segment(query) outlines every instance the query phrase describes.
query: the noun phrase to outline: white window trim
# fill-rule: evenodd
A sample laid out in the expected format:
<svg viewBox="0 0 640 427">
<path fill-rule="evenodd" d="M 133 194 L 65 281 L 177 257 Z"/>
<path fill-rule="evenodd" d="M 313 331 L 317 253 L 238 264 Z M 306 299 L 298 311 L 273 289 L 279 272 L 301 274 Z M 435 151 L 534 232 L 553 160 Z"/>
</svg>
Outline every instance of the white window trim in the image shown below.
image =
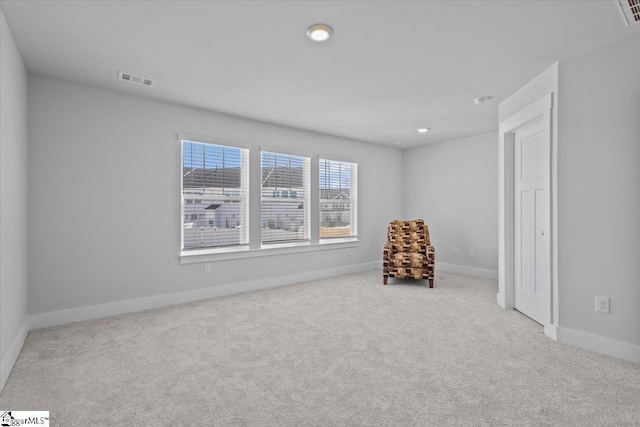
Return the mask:
<svg viewBox="0 0 640 427">
<path fill-rule="evenodd" d="M 317 155 L 319 159 L 331 160 L 334 161 L 350 163 L 359 164 L 358 160 L 353 158 L 336 155 L 327 154 L 319 153 Z"/>
<path fill-rule="evenodd" d="M 218 249 L 212 250 L 192 251 L 180 254 L 180 264 L 188 264 L 217 261 L 240 259 L 269 256 L 289 254 L 305 252 L 312 252 L 337 249 L 341 248 L 358 247 L 360 242 L 355 238 L 345 239 L 338 241 L 325 241 L 315 244 L 308 242 L 266 245 L 258 249 L 251 249 L 247 246 L 240 247 L 236 246 L 231 249 L 222 250 Z"/>
<path fill-rule="evenodd" d="M 302 157 L 313 159 L 315 154 L 308 152 L 295 150 L 295 149 L 286 148 L 275 146 L 261 146 L 257 148 L 262 152 L 268 152 L 278 154 Z"/>
<path fill-rule="evenodd" d="M 331 160 L 354 163 L 359 167 L 359 162 L 352 158 L 293 150 L 285 147 L 252 145 L 221 139 L 183 133 L 179 133 L 178 137 L 180 149 L 180 164 L 184 163 L 182 143 L 183 140 L 213 144 L 249 150 L 249 189 L 248 206 L 260 206 L 261 198 L 261 153 L 265 151 L 310 158 L 310 207 L 309 211 L 310 221 L 310 239 L 300 242 L 261 244 L 261 209 L 249 209 L 249 224 L 247 228 L 249 243 L 236 246 L 209 248 L 199 250 L 179 251 L 179 261 L 182 265 L 198 263 L 272 256 L 347 248 L 360 246 L 358 236 L 345 238 L 319 239 L 319 215 L 313 215 L 314 209 L 319 212 L 319 186 L 312 183 L 319 181 L 319 174 L 318 167 L 320 158 Z M 181 233 L 180 240 L 181 245 L 184 240 L 182 219 L 184 215 L 181 189 L 180 196 L 181 221 L 180 226 Z M 257 225 L 258 232 L 252 235 L 251 230 Z"/>
<path fill-rule="evenodd" d="M 254 148 L 250 145 L 222 139 L 201 136 L 189 134 L 179 133 L 178 136 L 178 140 L 181 142 L 185 140 L 193 142 L 205 143 L 209 144 L 250 150 Z"/>
</svg>

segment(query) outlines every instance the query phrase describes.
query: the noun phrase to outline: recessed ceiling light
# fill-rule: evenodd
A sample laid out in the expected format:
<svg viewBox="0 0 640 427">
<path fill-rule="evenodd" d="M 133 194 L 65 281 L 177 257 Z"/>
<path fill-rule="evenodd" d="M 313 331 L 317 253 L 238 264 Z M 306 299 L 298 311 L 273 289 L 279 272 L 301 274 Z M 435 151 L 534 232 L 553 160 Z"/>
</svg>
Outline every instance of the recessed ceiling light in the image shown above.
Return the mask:
<svg viewBox="0 0 640 427">
<path fill-rule="evenodd" d="M 308 28 L 307 33 L 307 37 L 311 40 L 315 42 L 323 42 L 329 39 L 333 32 L 333 29 L 329 26 L 325 24 L 314 24 Z"/>
<path fill-rule="evenodd" d="M 489 100 L 493 98 L 492 96 L 483 96 L 485 97 L 480 97 L 473 99 L 473 101 L 476 105 L 480 105 Z"/>
<path fill-rule="evenodd" d="M 429 131 L 431 129 L 429 128 L 420 128 L 416 130 L 420 133 L 425 133 Z"/>
</svg>

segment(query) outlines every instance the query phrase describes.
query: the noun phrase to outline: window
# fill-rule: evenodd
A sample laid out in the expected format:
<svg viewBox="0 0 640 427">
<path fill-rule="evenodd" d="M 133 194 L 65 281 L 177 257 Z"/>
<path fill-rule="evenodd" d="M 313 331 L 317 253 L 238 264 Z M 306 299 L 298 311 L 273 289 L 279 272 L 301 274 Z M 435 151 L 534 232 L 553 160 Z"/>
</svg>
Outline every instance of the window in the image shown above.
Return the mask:
<svg viewBox="0 0 640 427">
<path fill-rule="evenodd" d="M 267 152 L 262 152 L 261 159 L 262 176 L 261 195 L 261 240 L 263 244 L 295 242 L 310 240 L 310 205 L 309 201 L 310 185 L 310 158 L 304 157 Z"/>
<path fill-rule="evenodd" d="M 320 239 L 357 237 L 357 163 L 320 159 L 319 163 L 320 209 L 320 230 L 319 235 Z"/>
<path fill-rule="evenodd" d="M 335 247 L 357 246 L 357 163 L 282 153 L 275 150 L 256 151 L 250 155 L 250 147 L 239 144 L 222 144 L 213 139 L 182 134 L 178 138 L 181 144 L 181 246 L 180 263 L 187 264 L 209 260 L 245 258 L 302 251 L 330 250 Z"/>
<path fill-rule="evenodd" d="M 247 225 L 249 209 L 249 161 L 248 150 L 244 149 L 186 140 L 182 140 L 182 216 L 183 220 L 182 241 L 183 251 L 211 248 L 248 245 L 248 229 Z"/>
</svg>

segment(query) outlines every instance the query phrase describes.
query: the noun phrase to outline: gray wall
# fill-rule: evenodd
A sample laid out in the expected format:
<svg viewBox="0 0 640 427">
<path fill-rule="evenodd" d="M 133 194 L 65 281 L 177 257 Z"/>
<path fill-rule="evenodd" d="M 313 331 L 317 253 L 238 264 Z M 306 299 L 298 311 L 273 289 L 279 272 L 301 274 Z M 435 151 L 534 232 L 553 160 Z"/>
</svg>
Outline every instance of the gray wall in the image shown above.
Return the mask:
<svg viewBox="0 0 640 427">
<path fill-rule="evenodd" d="M 401 214 L 401 152 L 395 149 L 237 118 L 95 88 L 48 77 L 30 76 L 29 101 L 30 139 L 29 161 L 30 243 L 29 311 L 33 314 L 197 289 L 232 283 L 289 275 L 381 260 L 386 224 Z M 205 275 L 202 264 L 179 265 L 180 244 L 180 145 L 176 136 L 180 132 L 258 145 L 349 157 L 359 160 L 359 245 L 347 256 L 347 249 L 213 262 L 213 274 Z M 141 221 L 132 221 L 132 216 L 139 216 Z"/>
<path fill-rule="evenodd" d="M 559 63 L 559 129 L 558 162 L 560 318 L 559 323 L 563 327 L 634 344 L 640 345 L 640 37 L 636 36 L 572 57 Z M 594 312 L 595 296 L 611 297 L 610 316 Z"/>
<path fill-rule="evenodd" d="M 498 196 L 497 191 L 498 155 L 497 131 L 486 134 L 404 150 L 403 155 L 403 197 L 405 218 L 424 218 L 429 225 L 432 242 L 436 248 L 436 258 L 437 262 L 497 271 L 498 246 L 497 219 Z M 475 257 L 469 257 L 469 249 L 475 249 Z M 452 255 L 453 246 L 458 247 L 458 255 Z"/>
<path fill-rule="evenodd" d="M 27 74 L 21 58 L 18 52 L 3 13 L 0 10 L 0 88 L 2 92 L 0 110 L 0 231 L 2 237 L 0 251 L 0 359 L 3 363 L 0 375 L 0 389 L 4 383 L 13 364 L 7 357 L 12 344 L 26 325 L 27 319 L 27 261 L 28 257 L 27 234 L 27 89 Z M 16 344 L 21 346 L 22 342 Z"/>
</svg>

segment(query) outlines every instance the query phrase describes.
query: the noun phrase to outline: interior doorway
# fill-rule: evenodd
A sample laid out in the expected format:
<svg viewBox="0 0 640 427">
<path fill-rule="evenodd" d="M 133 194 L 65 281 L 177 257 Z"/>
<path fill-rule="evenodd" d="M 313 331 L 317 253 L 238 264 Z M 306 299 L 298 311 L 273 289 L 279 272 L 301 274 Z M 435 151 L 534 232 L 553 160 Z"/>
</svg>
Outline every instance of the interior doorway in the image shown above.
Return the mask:
<svg viewBox="0 0 640 427">
<path fill-rule="evenodd" d="M 549 94 L 500 123 L 500 160 L 501 164 L 500 185 L 500 264 L 500 290 L 497 303 L 505 308 L 516 309 L 544 326 L 546 334 L 555 339 L 555 329 L 552 315 L 553 311 L 552 272 L 553 265 L 552 248 L 552 216 L 551 183 L 552 159 L 552 95 Z"/>
<path fill-rule="evenodd" d="M 550 221 L 549 198 L 549 168 L 550 136 L 545 130 L 543 117 L 539 117 L 535 120 L 525 124 L 513 132 L 514 156 L 514 282 L 514 308 L 541 324 L 544 324 L 545 307 L 548 303 L 550 273 L 550 242 L 548 230 Z"/>
</svg>

